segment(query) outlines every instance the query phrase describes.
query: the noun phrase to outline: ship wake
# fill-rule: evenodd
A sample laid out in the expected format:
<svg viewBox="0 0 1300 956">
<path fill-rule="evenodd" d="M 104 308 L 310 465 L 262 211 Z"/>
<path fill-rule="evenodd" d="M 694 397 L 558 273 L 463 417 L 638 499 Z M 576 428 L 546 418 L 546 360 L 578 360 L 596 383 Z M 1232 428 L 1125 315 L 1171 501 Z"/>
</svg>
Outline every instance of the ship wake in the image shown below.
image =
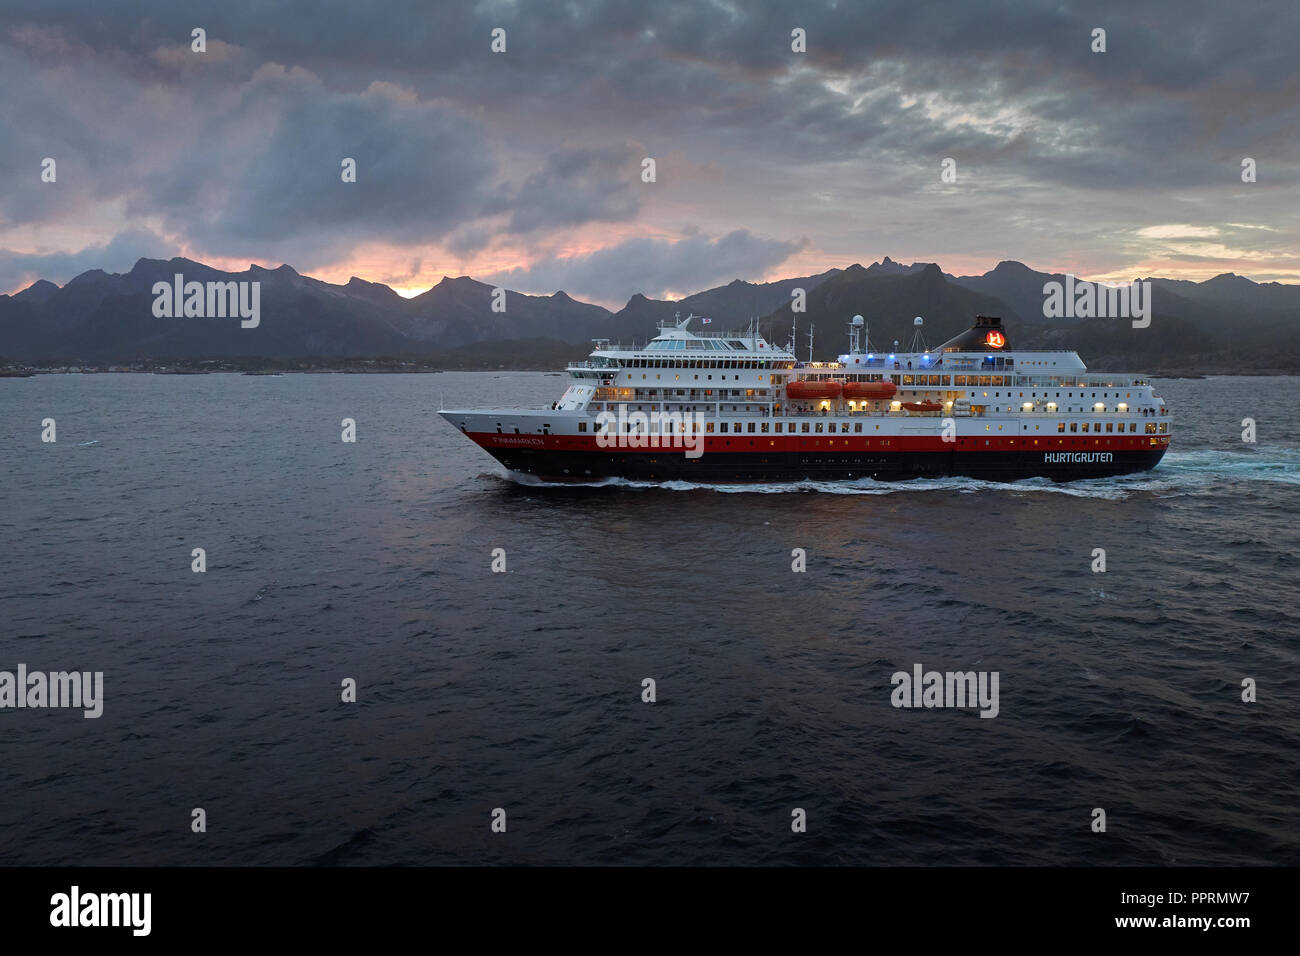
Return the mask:
<svg viewBox="0 0 1300 956">
<path fill-rule="evenodd" d="M 641 481 L 615 477 L 591 482 L 550 483 L 522 473 L 508 472 L 506 480 L 533 488 L 605 488 L 736 494 L 774 494 L 813 493 L 847 495 L 882 495 L 904 493 L 950 493 L 1053 494 L 1107 500 L 1120 500 L 1139 495 L 1161 498 L 1224 493 L 1226 487 L 1240 483 L 1265 482 L 1300 485 L 1300 448 L 1276 446 L 1235 450 L 1201 449 L 1168 452 L 1154 470 L 1127 475 L 1056 483 L 1042 477 L 1010 482 L 998 482 L 965 477 L 921 478 L 903 481 L 878 481 L 869 478 L 831 481 L 805 480 L 784 482 L 708 483 L 681 481 Z"/>
</svg>

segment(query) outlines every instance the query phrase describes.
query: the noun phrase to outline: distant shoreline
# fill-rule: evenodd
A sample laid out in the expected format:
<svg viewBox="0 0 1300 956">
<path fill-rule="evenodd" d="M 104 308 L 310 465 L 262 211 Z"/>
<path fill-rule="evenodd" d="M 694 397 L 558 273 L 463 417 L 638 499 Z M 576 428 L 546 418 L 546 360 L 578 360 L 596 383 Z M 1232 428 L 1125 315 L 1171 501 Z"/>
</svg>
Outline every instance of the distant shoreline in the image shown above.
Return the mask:
<svg viewBox="0 0 1300 956">
<path fill-rule="evenodd" d="M 24 378 L 39 375 L 94 374 L 132 374 L 177 375 L 235 374 L 253 376 L 273 376 L 293 374 L 425 374 L 451 372 L 499 373 L 506 372 L 528 372 L 561 375 L 564 370 L 551 367 L 439 367 L 428 364 L 378 363 L 366 365 L 328 365 L 289 368 L 285 367 L 248 368 L 227 366 L 223 363 L 214 363 L 210 368 L 198 368 L 183 366 L 73 365 L 61 366 L 11 366 L 0 369 L 0 378 Z M 1139 369 L 1123 370 L 1124 374 L 1144 375 L 1164 379 L 1201 380 L 1216 376 L 1239 377 L 1292 377 L 1300 375 L 1297 371 L 1252 368 L 1248 370 L 1214 370 L 1194 372 L 1184 370 L 1150 371 Z M 1110 369 L 1091 370 L 1102 374 Z"/>
<path fill-rule="evenodd" d="M 481 371 L 485 372 L 520 371 L 558 372 L 554 366 L 521 367 L 451 366 L 428 363 L 410 363 L 378 361 L 372 363 L 363 361 L 358 364 L 338 363 L 250 366 L 219 361 L 191 364 L 169 364 L 133 363 L 34 365 L 11 364 L 0 368 L 0 378 L 29 377 L 35 375 L 81 374 L 144 374 L 167 375 L 240 374 L 252 376 L 294 374 L 412 374 L 454 371 Z"/>
</svg>

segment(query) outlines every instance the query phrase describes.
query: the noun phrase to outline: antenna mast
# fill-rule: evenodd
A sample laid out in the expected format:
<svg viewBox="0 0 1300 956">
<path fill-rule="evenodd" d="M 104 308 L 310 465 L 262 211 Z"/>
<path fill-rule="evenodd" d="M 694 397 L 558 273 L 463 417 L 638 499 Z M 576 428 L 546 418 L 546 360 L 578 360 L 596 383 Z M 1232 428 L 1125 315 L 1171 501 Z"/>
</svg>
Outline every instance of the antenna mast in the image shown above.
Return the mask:
<svg viewBox="0 0 1300 956">
<path fill-rule="evenodd" d="M 928 351 L 922 330 L 924 321 L 921 316 L 916 316 L 913 321 L 915 331 L 909 350 L 915 353 L 925 352 Z"/>
</svg>

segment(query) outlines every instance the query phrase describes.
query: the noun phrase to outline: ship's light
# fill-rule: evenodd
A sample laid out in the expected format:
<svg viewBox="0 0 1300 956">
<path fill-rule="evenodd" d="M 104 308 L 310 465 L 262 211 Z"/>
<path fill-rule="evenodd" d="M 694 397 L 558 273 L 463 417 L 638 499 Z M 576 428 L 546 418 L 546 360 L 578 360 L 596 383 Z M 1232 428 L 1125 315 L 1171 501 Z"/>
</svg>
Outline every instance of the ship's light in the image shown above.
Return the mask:
<svg viewBox="0 0 1300 956">
<path fill-rule="evenodd" d="M 1033 406 L 1033 402 L 1025 402 L 1022 407 L 1026 410 L 1030 410 Z"/>
<path fill-rule="evenodd" d="M 1047 408 L 1050 410 L 1055 410 L 1058 405 L 1054 402 L 1047 403 Z"/>
<path fill-rule="evenodd" d="M 1127 403 L 1119 403 L 1117 407 L 1119 411 L 1126 411 L 1128 406 L 1127 407 Z"/>
<path fill-rule="evenodd" d="M 821 404 L 822 410 L 829 410 L 829 402 L 824 400 Z"/>
<path fill-rule="evenodd" d="M 873 360 L 874 358 L 874 354 L 872 353 L 868 353 L 867 358 L 869 360 Z"/>
<path fill-rule="evenodd" d="M 1099 402 L 1094 404 L 1094 408 L 1099 411 L 1104 410 L 1104 403 Z"/>
<path fill-rule="evenodd" d="M 897 411 L 901 410 L 901 402 L 896 400 L 891 402 L 891 411 Z"/>
</svg>

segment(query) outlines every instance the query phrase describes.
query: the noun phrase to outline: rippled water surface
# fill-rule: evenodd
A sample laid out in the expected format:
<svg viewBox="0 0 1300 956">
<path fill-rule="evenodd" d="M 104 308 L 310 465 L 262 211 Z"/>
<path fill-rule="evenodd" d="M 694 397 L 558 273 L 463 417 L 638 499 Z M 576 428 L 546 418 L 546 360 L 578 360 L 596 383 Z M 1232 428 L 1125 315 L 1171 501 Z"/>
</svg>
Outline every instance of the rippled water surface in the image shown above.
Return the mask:
<svg viewBox="0 0 1300 956">
<path fill-rule="evenodd" d="M 527 373 L 415 375 L 50 376 L 0 381 L 0 670 L 103 670 L 106 704 L 100 720 L 61 710 L 0 710 L 0 862 L 104 864 L 786 863 L 1137 864 L 1300 863 L 1297 646 L 1300 633 L 1300 428 L 1289 408 L 1295 379 L 1229 378 L 1158 383 L 1176 415 L 1173 450 L 1150 474 L 1063 485 L 945 480 L 902 483 L 541 487 L 514 480 L 434 414 L 438 404 L 548 404 L 563 390 L 563 378 Z M 919 663 L 928 669 L 998 671 L 1001 713 L 892 708 L 890 675 Z M 58 443 L 40 443 L 41 419 L 56 418 Z M 357 680 L 359 702 L 340 703 L 340 681 Z M 1259 443 L 1241 443 L 1242 418 L 1257 420 Z M 357 420 L 357 444 L 340 442 L 342 418 Z M 807 810 L 808 833 L 791 833 L 792 808 Z M 505 548 L 508 573 L 490 573 L 492 549 Z M 207 550 L 207 573 L 190 572 L 192 548 Z M 791 573 L 791 549 L 807 550 L 807 573 Z M 1107 810 L 1107 833 L 1090 832 L 1093 807 Z M 1258 703 L 1240 701 L 1244 677 L 1258 681 Z M 490 832 L 494 807 L 507 809 L 507 833 Z M 193 807 L 206 809 L 207 833 L 190 832 Z M 640 702 L 644 677 L 657 681 L 657 703 Z M 1091 573 L 1094 548 L 1106 549 L 1107 573 Z"/>
</svg>

